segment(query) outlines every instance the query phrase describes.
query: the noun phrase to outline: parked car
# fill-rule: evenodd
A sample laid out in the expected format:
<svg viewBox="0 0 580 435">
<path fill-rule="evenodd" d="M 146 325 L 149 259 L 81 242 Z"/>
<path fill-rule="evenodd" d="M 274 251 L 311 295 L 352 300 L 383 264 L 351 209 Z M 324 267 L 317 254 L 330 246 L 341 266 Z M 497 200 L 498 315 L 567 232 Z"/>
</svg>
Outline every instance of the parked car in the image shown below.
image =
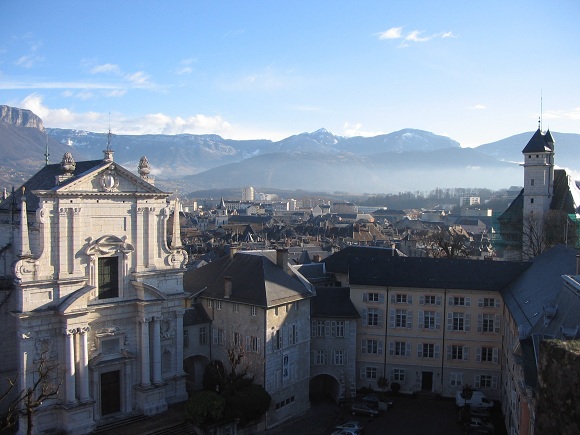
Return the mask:
<svg viewBox="0 0 580 435">
<path fill-rule="evenodd" d="M 346 430 L 357 431 L 358 435 L 364 433 L 364 428 L 363 424 L 359 421 L 355 420 L 351 420 L 349 421 L 344 422 L 341 424 L 336 426 L 336 429 Z"/>
<path fill-rule="evenodd" d="M 359 435 L 362 433 L 360 432 L 355 430 L 347 429 L 337 429 L 330 434 L 333 435 Z"/>
<path fill-rule="evenodd" d="M 485 422 L 481 419 L 473 416 L 467 424 L 466 427 L 469 431 L 480 433 L 485 433 L 494 434 L 494 428 L 493 423 Z"/>
<path fill-rule="evenodd" d="M 474 408 L 490 408 L 494 406 L 494 402 L 490 400 L 480 391 L 473 391 L 470 399 L 464 399 L 462 391 L 457 391 L 456 396 L 456 404 L 458 407 L 462 407 L 466 405 L 469 405 Z"/>
<path fill-rule="evenodd" d="M 366 396 L 365 396 L 360 400 L 363 402 L 369 404 L 373 407 L 378 409 L 380 411 L 388 411 L 386 410 L 393 406 L 393 402 L 391 401 L 381 401 L 377 395 L 375 394 L 371 394 Z"/>
<path fill-rule="evenodd" d="M 351 411 L 353 415 L 360 414 L 369 416 L 374 417 L 378 415 L 379 414 L 379 410 L 366 403 L 362 402 L 356 402 L 351 405 Z"/>
</svg>

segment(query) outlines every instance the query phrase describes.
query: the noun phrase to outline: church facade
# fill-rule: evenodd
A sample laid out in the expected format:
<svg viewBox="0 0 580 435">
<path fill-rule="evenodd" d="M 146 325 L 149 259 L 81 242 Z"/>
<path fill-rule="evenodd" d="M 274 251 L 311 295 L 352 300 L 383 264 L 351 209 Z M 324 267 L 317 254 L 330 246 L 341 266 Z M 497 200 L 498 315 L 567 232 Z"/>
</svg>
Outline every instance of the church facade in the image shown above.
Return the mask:
<svg viewBox="0 0 580 435">
<path fill-rule="evenodd" d="M 57 369 L 51 375 L 53 384 L 60 385 L 57 395 L 45 401 L 35 412 L 34 425 L 36 431 L 63 430 L 70 434 L 86 434 L 106 423 L 136 415 L 152 415 L 166 410 L 169 404 L 187 399 L 183 369 L 183 320 L 184 308 L 183 276 L 187 256 L 181 245 L 179 234 L 179 219 L 175 219 L 172 243 L 168 245 L 166 232 L 170 209 L 167 201 L 170 194 L 155 187 L 146 158 L 140 159 L 139 176 L 114 163 L 112 150 L 107 149 L 103 160 L 75 162 L 70 153 L 66 153 L 61 163 L 47 165 L 0 204 L 0 276 L 4 277 L 1 293 L 0 324 L 15 339 L 3 338 L 1 362 L 3 374 L 18 380 L 18 391 L 32 388 L 38 377 L 38 365 L 49 360 Z M 26 415 L 20 421 L 20 432 L 26 433 Z"/>
</svg>

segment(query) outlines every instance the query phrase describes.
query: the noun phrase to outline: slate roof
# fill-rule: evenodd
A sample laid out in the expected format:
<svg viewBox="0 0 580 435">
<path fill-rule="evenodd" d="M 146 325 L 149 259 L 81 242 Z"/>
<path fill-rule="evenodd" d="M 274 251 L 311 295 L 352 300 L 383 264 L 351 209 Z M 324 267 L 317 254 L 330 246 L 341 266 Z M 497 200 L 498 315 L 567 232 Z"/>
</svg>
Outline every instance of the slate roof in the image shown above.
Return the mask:
<svg viewBox="0 0 580 435">
<path fill-rule="evenodd" d="M 554 141 L 550 132 L 545 132 L 547 133 L 543 135 L 539 127 L 521 153 L 533 153 L 554 152 Z"/>
<path fill-rule="evenodd" d="M 228 222 L 232 224 L 234 223 L 247 224 L 267 224 L 272 220 L 272 216 L 266 216 L 244 215 L 232 215 L 228 217 Z"/>
<path fill-rule="evenodd" d="M 385 258 L 395 256 L 404 256 L 398 249 L 379 247 L 355 246 L 349 246 L 333 254 L 325 259 L 324 262 L 326 265 L 326 271 L 334 273 L 347 273 L 349 269 L 349 260 L 351 257 L 358 258 Z"/>
<path fill-rule="evenodd" d="M 295 277 L 290 275 L 277 266 L 275 262 L 276 251 L 267 251 L 261 252 L 250 251 L 236 253 L 233 258 L 229 256 L 223 257 L 197 269 L 187 270 L 184 276 L 184 291 L 194 294 L 203 291 L 202 296 L 263 307 L 269 307 L 309 297 L 314 295 Z M 224 298 L 225 277 L 231 277 L 232 283 L 232 292 L 229 298 Z"/>
<path fill-rule="evenodd" d="M 515 280 L 501 292 L 505 304 L 517 324 L 522 326 L 529 332 L 538 320 L 543 317 L 543 306 L 549 303 L 556 298 L 562 286 L 562 275 L 575 273 L 576 267 L 576 250 L 562 245 L 558 245 L 536 257 L 531 261 L 529 269 Z"/>
<path fill-rule="evenodd" d="M 14 201 L 17 209 L 20 210 L 22 194 L 22 187 L 25 187 L 25 194 L 27 201 L 27 210 L 32 213 L 39 207 L 39 197 L 33 193 L 35 190 L 55 192 L 89 174 L 92 172 L 98 171 L 112 164 L 115 164 L 115 171 L 123 176 L 128 178 L 144 187 L 150 192 L 168 194 L 163 192 L 159 189 L 138 177 L 125 168 L 114 162 L 100 160 L 82 161 L 76 162 L 76 166 L 71 177 L 56 185 L 56 177 L 64 174 L 60 163 L 46 165 L 30 178 L 24 184 L 14 191 Z M 12 195 L 10 195 L 0 203 L 0 210 L 11 210 L 13 205 Z"/>
<path fill-rule="evenodd" d="M 206 312 L 203 308 L 201 303 L 194 303 L 192 307 L 185 310 L 183 321 L 183 326 L 188 326 L 200 324 L 210 323 L 211 320 Z"/>
<path fill-rule="evenodd" d="M 316 287 L 316 296 L 312 299 L 311 308 L 311 317 L 346 318 L 355 319 L 360 318 L 360 315 L 353 304 L 350 298 L 350 287 Z"/>
<path fill-rule="evenodd" d="M 349 281 L 351 285 L 363 285 L 392 286 L 416 288 L 440 288 L 466 290 L 497 291 L 502 289 L 528 268 L 530 264 L 518 262 L 489 261 L 462 259 L 433 258 L 417 257 L 371 257 L 367 258 L 350 256 L 349 261 Z"/>
</svg>

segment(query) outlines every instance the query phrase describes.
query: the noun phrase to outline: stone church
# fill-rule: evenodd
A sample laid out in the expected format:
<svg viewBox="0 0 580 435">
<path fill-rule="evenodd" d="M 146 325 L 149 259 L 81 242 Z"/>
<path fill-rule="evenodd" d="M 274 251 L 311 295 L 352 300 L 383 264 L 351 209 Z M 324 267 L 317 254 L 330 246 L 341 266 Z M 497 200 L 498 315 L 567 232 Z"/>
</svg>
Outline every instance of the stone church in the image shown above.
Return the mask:
<svg viewBox="0 0 580 435">
<path fill-rule="evenodd" d="M 167 223 L 170 216 L 169 194 L 154 186 L 147 158 L 141 158 L 138 176 L 114 162 L 112 149 L 108 146 L 103 160 L 75 162 L 70 152 L 65 154 L 60 164 L 48 164 L 0 203 L 0 326 L 4 332 L 0 339 L 0 376 L 18 380 L 18 391 L 29 389 L 38 378 L 38 364 L 45 360 L 58 363 L 58 370 L 51 374 L 54 383 L 62 382 L 57 396 L 43 402 L 35 412 L 34 423 L 35 432 L 62 430 L 69 434 L 86 434 L 105 424 L 132 416 L 156 414 L 167 409 L 168 404 L 186 400 L 185 380 L 182 367 L 184 302 L 183 279 L 187 257 L 179 236 L 179 219 L 175 219 L 171 244 L 167 243 Z M 26 433 L 26 417 L 21 415 L 19 432 Z"/>
</svg>

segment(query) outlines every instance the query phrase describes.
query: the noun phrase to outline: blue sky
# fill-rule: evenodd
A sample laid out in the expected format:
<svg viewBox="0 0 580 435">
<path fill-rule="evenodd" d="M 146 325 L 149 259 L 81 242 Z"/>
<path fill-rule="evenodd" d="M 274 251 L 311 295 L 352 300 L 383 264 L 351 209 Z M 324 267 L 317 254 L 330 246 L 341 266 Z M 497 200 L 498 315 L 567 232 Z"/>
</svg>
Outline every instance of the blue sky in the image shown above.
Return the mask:
<svg viewBox="0 0 580 435">
<path fill-rule="evenodd" d="M 299 1 L 77 1 L 0 0 L 0 103 L 32 110 L 42 118 L 45 126 L 107 132 L 110 124 L 114 134 L 176 133 L 215 134 L 234 139 L 281 139 L 290 135 L 324 128 L 339 136 L 371 136 L 407 128 L 417 128 L 449 136 L 465 146 L 475 146 L 536 128 L 543 94 L 543 127 L 559 132 L 580 133 L 580 2 L 576 1 Z"/>
</svg>

